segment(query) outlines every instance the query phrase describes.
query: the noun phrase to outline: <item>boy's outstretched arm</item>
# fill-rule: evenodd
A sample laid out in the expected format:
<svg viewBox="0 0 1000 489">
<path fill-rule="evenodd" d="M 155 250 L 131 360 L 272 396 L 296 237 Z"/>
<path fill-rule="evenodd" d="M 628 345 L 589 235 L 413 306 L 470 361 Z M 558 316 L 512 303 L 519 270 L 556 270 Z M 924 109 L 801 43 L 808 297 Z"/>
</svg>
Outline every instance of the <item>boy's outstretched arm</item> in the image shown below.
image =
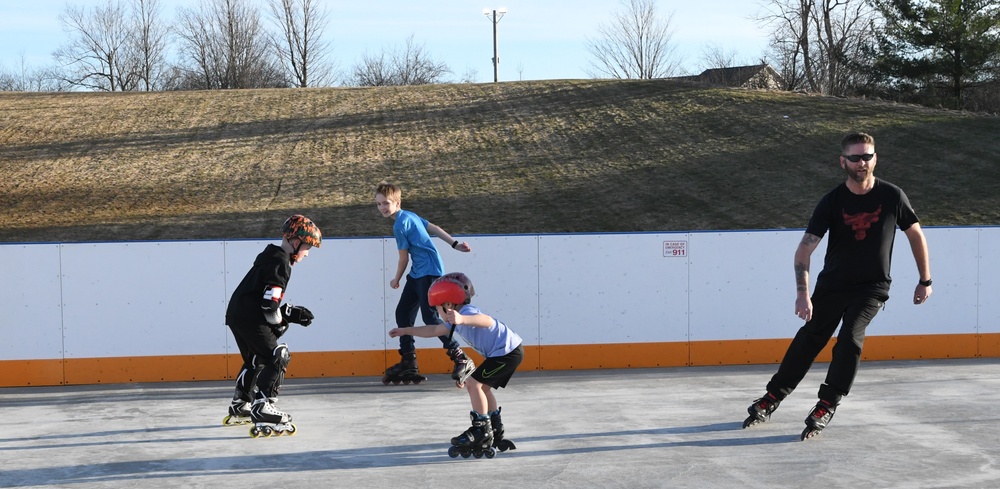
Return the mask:
<svg viewBox="0 0 1000 489">
<path fill-rule="evenodd" d="M 466 252 L 471 251 L 471 246 L 466 242 L 460 242 L 452 237 L 452 236 L 440 227 L 428 221 L 427 230 L 429 234 L 436 236 L 449 244 L 453 248 L 459 251 Z"/>
<path fill-rule="evenodd" d="M 440 317 L 448 324 L 459 324 L 477 327 L 490 328 L 496 323 L 493 317 L 483 313 L 479 313 L 472 315 L 463 315 L 453 308 L 447 310 L 440 306 L 437 307 Z"/>
<path fill-rule="evenodd" d="M 439 324 L 435 325 L 427 325 L 414 327 L 398 328 L 391 329 L 388 333 L 390 337 L 394 338 L 405 335 L 409 335 L 427 338 L 430 338 L 448 335 L 450 331 L 450 327 L 443 324 Z"/>
</svg>

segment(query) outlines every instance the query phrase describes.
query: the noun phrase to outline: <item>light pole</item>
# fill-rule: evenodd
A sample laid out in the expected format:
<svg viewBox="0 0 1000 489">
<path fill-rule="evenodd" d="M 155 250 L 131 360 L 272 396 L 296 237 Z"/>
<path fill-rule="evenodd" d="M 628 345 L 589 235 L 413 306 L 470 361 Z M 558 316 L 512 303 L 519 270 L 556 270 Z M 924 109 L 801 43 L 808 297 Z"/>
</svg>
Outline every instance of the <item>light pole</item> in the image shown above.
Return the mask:
<svg viewBox="0 0 1000 489">
<path fill-rule="evenodd" d="M 500 8 L 498 9 L 484 9 L 483 13 L 489 18 L 492 14 L 493 34 L 493 57 L 492 59 L 494 71 L 494 83 L 498 83 L 498 67 L 499 61 L 497 45 L 497 24 L 507 12 L 506 8 Z"/>
</svg>

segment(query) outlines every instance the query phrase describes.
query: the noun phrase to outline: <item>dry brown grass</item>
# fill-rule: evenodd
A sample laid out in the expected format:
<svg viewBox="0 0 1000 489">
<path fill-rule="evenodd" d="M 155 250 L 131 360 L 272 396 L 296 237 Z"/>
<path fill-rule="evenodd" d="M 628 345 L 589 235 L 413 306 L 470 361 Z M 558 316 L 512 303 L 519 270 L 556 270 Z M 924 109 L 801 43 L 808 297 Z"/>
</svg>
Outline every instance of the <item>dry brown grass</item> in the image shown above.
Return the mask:
<svg viewBox="0 0 1000 489">
<path fill-rule="evenodd" d="M 866 130 L 876 135 L 880 157 L 876 174 L 905 188 L 926 225 L 1000 225 L 1000 119 L 886 103 L 778 93 L 707 88 L 671 81 L 596 81 L 584 80 L 352 89 L 305 89 L 115 94 L 0 94 L 0 242 L 255 238 L 272 237 L 281 221 L 294 211 L 312 216 L 330 236 L 389 235 L 389 224 L 375 212 L 371 191 L 378 180 L 391 179 L 403 188 L 403 205 L 458 234 L 708 230 L 803 227 L 820 195 L 843 179 L 835 161 L 841 136 L 852 130 Z"/>
</svg>

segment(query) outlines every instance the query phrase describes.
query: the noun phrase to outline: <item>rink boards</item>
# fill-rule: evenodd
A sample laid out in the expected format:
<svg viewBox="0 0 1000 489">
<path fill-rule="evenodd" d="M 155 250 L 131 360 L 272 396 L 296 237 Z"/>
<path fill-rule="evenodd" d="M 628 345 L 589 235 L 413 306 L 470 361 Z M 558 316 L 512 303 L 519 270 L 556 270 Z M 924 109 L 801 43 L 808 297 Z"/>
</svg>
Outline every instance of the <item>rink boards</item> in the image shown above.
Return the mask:
<svg viewBox="0 0 1000 489">
<path fill-rule="evenodd" d="M 524 369 L 542 370 L 777 363 L 801 322 L 793 315 L 794 289 L 792 257 L 803 230 L 676 233 L 463 236 L 473 247 L 472 253 L 459 253 L 436 239 L 448 270 L 466 272 L 476 284 L 478 306 L 522 335 L 525 347 Z M 239 367 L 238 352 L 223 319 L 227 300 L 268 240 L 2 244 L 0 248 L 0 278 L 4 280 L 8 313 L 0 321 L 0 386 L 43 385 L 229 379 Z M 864 359 L 900 359 L 1000 357 L 1000 303 L 1000 261 L 987 250 L 1000 249 L 1000 228 L 925 228 L 930 247 L 935 294 L 927 304 L 914 307 L 911 298 L 918 277 L 906 236 L 898 231 L 894 253 L 892 297 L 868 329 Z M 388 338 L 400 290 L 387 287 L 396 266 L 397 252 L 392 238 L 328 239 L 293 271 L 285 301 L 309 307 L 318 318 L 310 328 L 294 326 L 283 339 L 293 353 L 288 377 L 375 376 L 397 360 L 397 340 Z M 443 373 L 451 370 L 438 340 L 417 338 L 422 371 Z M 821 269 L 825 239 L 812 257 L 813 275 Z M 829 358 L 829 347 L 818 360 Z"/>
</svg>

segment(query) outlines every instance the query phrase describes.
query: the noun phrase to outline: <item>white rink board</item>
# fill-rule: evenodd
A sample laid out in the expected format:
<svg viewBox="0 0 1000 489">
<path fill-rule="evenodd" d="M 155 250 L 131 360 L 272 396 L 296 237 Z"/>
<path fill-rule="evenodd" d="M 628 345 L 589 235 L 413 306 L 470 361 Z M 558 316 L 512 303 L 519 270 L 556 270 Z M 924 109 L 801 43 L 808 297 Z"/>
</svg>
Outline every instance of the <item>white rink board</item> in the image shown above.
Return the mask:
<svg viewBox="0 0 1000 489">
<path fill-rule="evenodd" d="M 381 281 L 383 239 L 324 239 L 321 248 L 311 250 L 303 261 L 293 266 L 285 302 L 306 307 L 317 316 L 312 325 L 304 328 L 293 324 L 282 340 L 287 342 L 294 351 L 343 351 L 384 349 L 388 338 L 385 334 L 383 312 L 384 286 Z M 240 280 L 252 264 L 252 258 L 240 274 Z M 254 256 L 264 249 L 259 246 Z"/>
<path fill-rule="evenodd" d="M 541 345 L 636 343 L 643 342 L 681 342 L 688 340 L 687 292 L 688 268 L 686 256 L 664 257 L 664 241 L 688 241 L 688 234 L 612 234 L 582 236 L 570 235 L 540 236 L 539 241 L 539 337 Z"/>
<path fill-rule="evenodd" d="M 931 265 L 933 295 L 925 304 L 913 305 L 913 298 L 919 276 L 907 236 L 902 232 L 897 230 L 892 261 L 890 298 L 867 329 L 867 335 L 899 335 L 936 334 L 944 331 L 954 334 L 977 334 L 977 295 L 979 240 L 980 231 L 974 228 L 937 228 L 924 232 L 928 242 Z"/>
<path fill-rule="evenodd" d="M 62 315 L 60 293 L 60 259 L 58 247 L 54 245 L 26 244 L 0 246 L 0 282 L 3 288 L 4 313 L 0 315 L 0 360 L 22 360 L 44 358 L 60 358 L 62 354 Z"/>
<path fill-rule="evenodd" d="M 435 239 L 448 271 L 465 271 L 478 287 L 475 303 L 516 330 L 530 346 L 790 338 L 802 323 L 793 316 L 794 292 L 793 255 L 803 230 L 725 232 L 567 235 L 463 236 L 474 251 L 464 254 Z M 11 306 L 0 320 L 0 360 L 13 360 L 236 353 L 224 316 L 227 300 L 263 248 L 274 240 L 153 242 L 0 245 L 0 272 Z M 400 291 L 388 287 L 398 256 L 393 238 L 324 239 L 323 246 L 294 268 L 286 301 L 308 307 L 318 316 L 313 327 L 293 329 L 286 338 L 296 351 L 396 350 L 398 341 L 387 337 Z M 891 300 L 870 327 L 869 335 L 1000 333 L 1000 261 L 993 250 L 1000 249 L 1000 228 L 925 228 L 930 250 L 935 295 L 925 306 L 911 304 L 916 271 L 905 233 L 897 233 L 893 260 Z M 685 256 L 664 256 L 665 241 L 685 243 Z M 822 267 L 825 239 L 812 256 L 813 279 Z M 418 346 L 428 348 L 441 345 L 437 339 L 417 338 Z"/>
<path fill-rule="evenodd" d="M 469 253 L 452 249 L 440 239 L 434 239 L 435 245 L 443 259 L 446 273 L 455 272 L 465 273 L 472 281 L 477 293 L 472 303 L 486 313 L 500 320 L 521 336 L 526 344 L 535 345 L 538 341 L 538 236 L 478 236 L 455 238 L 469 243 L 472 249 Z M 399 254 L 393 237 L 384 240 L 384 252 L 385 268 L 383 278 L 385 297 L 385 333 L 395 325 L 395 311 L 405 279 L 405 274 L 399 289 L 390 289 L 389 282 L 395 273 Z M 433 338 L 418 338 L 416 342 L 417 348 L 432 348 L 441 346 L 440 340 Z M 398 340 L 386 337 L 388 350 L 398 349 Z M 418 326 L 424 324 L 419 311 L 415 321 Z"/>
<path fill-rule="evenodd" d="M 793 262 L 795 250 L 802 238 L 803 231 L 744 231 L 740 232 L 691 233 L 691 341 L 784 338 L 792 337 L 803 322 L 794 316 L 795 285 Z M 821 269 L 826 248 L 824 240 L 812 255 L 811 267 L 815 275 Z"/>
<path fill-rule="evenodd" d="M 220 353 L 220 345 L 211 339 L 211 327 L 222 321 L 223 296 L 222 242 L 150 242 L 71 244 L 62 244 L 62 263 L 65 358 L 74 358 L 205 354 Z"/>
<path fill-rule="evenodd" d="M 978 230 L 979 243 L 978 264 L 978 276 L 977 319 L 976 323 L 978 327 L 977 332 L 981 334 L 994 333 L 1000 333 L 1000 228 L 992 227 Z M 937 275 L 947 273 L 943 270 L 939 271 L 935 270 L 934 286 L 937 287 Z M 955 316 L 967 317 L 968 313 L 962 313 Z M 936 290 L 934 299 L 938 299 Z"/>
</svg>

